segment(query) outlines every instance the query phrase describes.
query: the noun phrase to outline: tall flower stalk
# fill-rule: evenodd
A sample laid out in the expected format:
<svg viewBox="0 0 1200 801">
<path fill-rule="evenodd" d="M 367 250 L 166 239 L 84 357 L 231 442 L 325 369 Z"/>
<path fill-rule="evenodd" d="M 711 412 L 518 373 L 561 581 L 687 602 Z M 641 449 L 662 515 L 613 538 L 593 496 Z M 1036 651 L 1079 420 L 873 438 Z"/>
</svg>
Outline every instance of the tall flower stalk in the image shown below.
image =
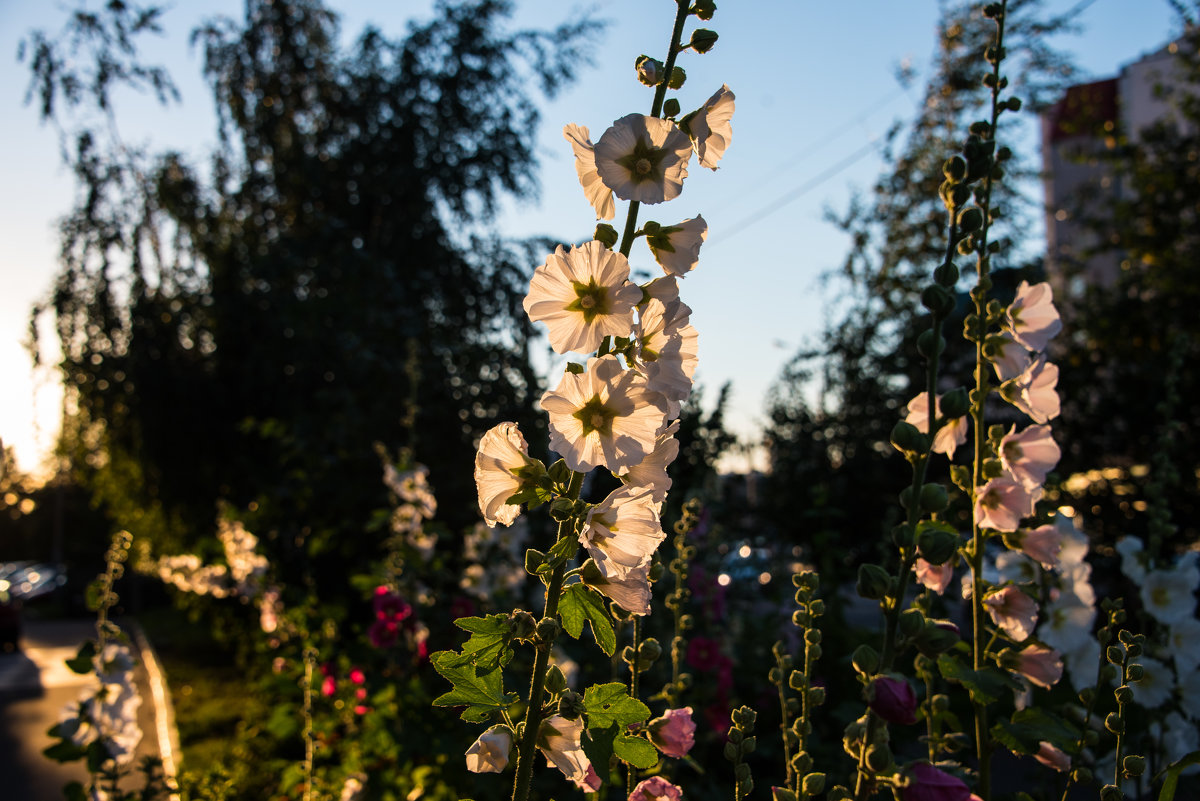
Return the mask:
<svg viewBox="0 0 1200 801">
<path fill-rule="evenodd" d="M 510 525 L 524 509 L 546 504 L 559 529 L 548 550 L 529 549 L 525 569 L 546 587 L 540 619 L 523 610 L 454 621 L 471 636 L 461 650 L 433 653 L 431 663 L 454 687 L 433 703 L 466 708 L 461 717 L 472 722 L 496 721 L 467 752 L 467 767 L 474 772 L 503 772 L 515 744 L 514 801 L 528 799 L 537 752 L 579 788 L 595 792 L 611 779 L 613 763 L 625 764 L 625 789 L 633 796 L 679 792 L 660 775 L 637 783 L 638 771 L 654 767 L 661 754 L 681 759 L 692 745 L 691 709 L 669 708 L 656 720 L 639 697 L 639 676 L 662 653 L 656 639 L 643 637 L 638 618 L 651 613 L 651 582 L 661 573 L 656 550 L 665 539 L 660 514 L 671 484 L 666 469 L 678 454 L 677 419 L 690 392 L 698 360 L 697 333 L 690 323 L 691 309 L 680 299 L 679 280 L 695 267 L 708 227 L 701 216 L 670 225 L 649 221 L 639 228 L 639 208 L 679 196 L 693 155 L 713 170 L 730 141 L 734 95 L 724 86 L 695 111 L 682 116 L 679 99 L 667 94 L 682 89 L 686 76 L 675 64 L 682 51 L 706 52 L 717 42 L 716 33 L 697 27 L 685 44 L 683 34 L 688 18 L 711 19 L 714 3 L 677 1 L 670 41 L 662 62 L 643 55 L 634 62 L 638 81 L 654 89 L 650 115 L 621 116 L 593 145 L 588 128 L 573 124 L 564 128 L 584 195 L 600 220 L 615 217 L 615 200 L 630 201 L 623 233 L 601 221 L 591 242 L 554 251 L 535 271 L 523 306 L 533 321 L 547 324 L 550 346 L 560 354 L 581 354 L 582 361 L 569 361 L 557 387 L 544 393 L 540 403 L 549 416 L 550 449 L 563 458 L 548 467 L 528 454 L 527 442 L 513 423 L 502 423 L 482 437 L 475 470 L 481 512 L 489 525 Z M 617 651 L 613 617 L 631 620 L 632 644 L 621 653 L 630 670 L 628 681 L 594 685 L 578 693 L 568 688 L 561 672 L 550 664 L 550 651 L 563 634 L 578 639 L 587 623 L 598 647 L 611 658 Z M 513 720 L 519 696 L 504 690 L 504 669 L 522 645 L 534 648 L 523 721 Z M 642 286 L 630 282 L 633 245 L 642 236 L 665 275 Z M 583 497 L 586 474 L 603 467 L 622 484 L 602 500 Z M 652 699 L 676 704 L 682 681 L 675 642 L 670 690 Z M 684 628 L 679 571 L 673 596 L 677 641 Z"/>
</svg>

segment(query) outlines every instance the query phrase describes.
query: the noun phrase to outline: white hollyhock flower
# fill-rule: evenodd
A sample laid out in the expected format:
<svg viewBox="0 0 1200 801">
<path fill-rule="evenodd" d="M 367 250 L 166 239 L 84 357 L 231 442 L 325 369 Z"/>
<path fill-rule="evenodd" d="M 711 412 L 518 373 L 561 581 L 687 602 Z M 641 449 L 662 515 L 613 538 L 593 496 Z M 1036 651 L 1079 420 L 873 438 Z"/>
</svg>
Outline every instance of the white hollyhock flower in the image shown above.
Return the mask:
<svg viewBox="0 0 1200 801">
<path fill-rule="evenodd" d="M 1142 679 L 1128 683 L 1133 691 L 1135 702 L 1148 710 L 1160 706 L 1170 700 L 1175 682 L 1173 671 L 1165 664 L 1153 658 L 1143 655 L 1137 657 L 1137 663 L 1143 666 L 1143 675 Z"/>
<path fill-rule="evenodd" d="M 582 748 L 581 741 L 584 724 L 583 719 L 569 720 L 561 715 L 555 714 L 543 721 L 538 731 L 537 746 L 544 754 L 548 762 L 558 768 L 569 781 L 578 782 L 586 780 L 591 763 Z"/>
<path fill-rule="evenodd" d="M 643 377 L 632 371 L 625 371 L 616 356 L 610 354 L 588 360 L 586 371 L 580 374 L 565 372 L 556 390 L 546 391 L 540 402 L 549 415 L 550 433 L 550 448 L 560 454 L 572 470 L 584 472 L 602 464 L 614 473 L 639 463 L 654 449 L 658 433 L 666 421 L 667 401 L 661 394 L 649 390 Z"/>
<path fill-rule="evenodd" d="M 506 526 L 511 525 L 521 511 L 520 505 L 507 503 L 508 499 L 525 487 L 525 480 L 520 474 L 523 469 L 536 463 L 528 455 L 528 446 L 517 425 L 511 422 L 505 422 L 494 427 L 482 436 L 476 456 L 474 475 L 478 493 L 479 508 L 487 524 L 491 526 L 501 523 Z"/>
<path fill-rule="evenodd" d="M 933 444 L 933 451 L 937 453 L 945 453 L 951 460 L 957 447 L 965 442 L 967 429 L 967 417 L 963 416 L 954 420 L 948 420 L 936 433 Z M 922 392 L 908 403 L 906 409 L 908 413 L 905 421 L 923 433 L 929 432 L 928 408 L 928 392 Z M 935 400 L 935 416 L 941 417 L 940 401 L 942 396 L 938 395 Z"/>
<path fill-rule="evenodd" d="M 1032 425 L 1017 433 L 1015 424 L 1006 435 L 1001 439 L 999 453 L 1002 464 L 1017 480 L 1030 490 L 1042 486 L 1048 473 L 1058 462 L 1061 456 L 1061 450 L 1054 440 L 1049 425 Z"/>
<path fill-rule="evenodd" d="M 551 346 L 558 353 L 576 352 L 585 353 L 596 350 L 604 337 L 610 335 L 623 336 L 628 334 L 633 322 L 632 309 L 642 298 L 641 288 L 628 282 L 630 267 L 626 257 L 595 240 L 565 251 L 561 245 L 535 271 L 523 307 L 533 322 L 546 322 Z"/>
<path fill-rule="evenodd" d="M 673 199 L 680 194 L 692 148 L 689 138 L 673 122 L 637 114 L 631 114 L 617 120 L 601 137 L 594 149 L 597 170 L 604 183 L 621 199 L 653 204 Z"/>
<path fill-rule="evenodd" d="M 1123 573 L 1135 583 L 1140 584 L 1145 580 L 1146 570 L 1143 560 L 1143 546 L 1140 539 L 1130 536 L 1123 536 L 1117 540 L 1115 548 L 1120 556 L 1121 569 Z"/>
<path fill-rule="evenodd" d="M 1004 397 L 1028 415 L 1037 423 L 1045 423 L 1059 415 L 1060 409 L 1060 401 L 1056 388 L 1058 377 L 1058 367 L 1046 361 L 1045 356 L 1040 356 L 1016 378 L 1008 391 L 1001 391 Z"/>
<path fill-rule="evenodd" d="M 1076 526 L 1074 517 L 1065 513 L 1060 509 L 1056 514 L 1053 521 L 1062 536 L 1062 542 L 1059 556 L 1060 566 L 1066 568 L 1080 564 L 1087 566 L 1085 558 L 1089 548 L 1088 538 Z M 1090 577 L 1090 566 L 1087 573 Z"/>
<path fill-rule="evenodd" d="M 589 137 L 589 131 L 587 127 L 568 123 L 563 130 L 564 136 L 573 148 L 577 175 L 588 201 L 594 208 L 597 219 L 610 220 L 615 216 L 615 206 L 611 190 L 602 182 L 596 167 L 594 146 Z"/>
<path fill-rule="evenodd" d="M 1182 675 L 1194 672 L 1200 667 L 1200 622 L 1194 616 L 1170 624 L 1168 635 L 1168 651 L 1173 658 L 1177 674 Z"/>
<path fill-rule="evenodd" d="M 1160 725 L 1158 721 L 1152 721 L 1149 727 L 1151 737 L 1161 743 L 1161 752 L 1164 762 L 1170 764 L 1178 761 L 1200 749 L 1200 729 L 1186 721 L 1178 712 L 1172 711 L 1167 714 Z M 1194 776 L 1200 767 L 1192 765 L 1182 771 L 1182 775 Z"/>
<path fill-rule="evenodd" d="M 579 541 L 588 551 L 605 577 L 621 579 L 627 578 L 630 571 L 648 565 L 653 553 L 666 536 L 661 527 L 658 504 L 654 500 L 652 489 L 623 485 L 589 511 Z"/>
<path fill-rule="evenodd" d="M 686 123 L 702 166 L 715 170 L 732 138 L 731 119 L 735 109 L 735 95 L 725 84 L 696 112 L 688 117 Z"/>
<path fill-rule="evenodd" d="M 1061 320 L 1052 300 L 1052 291 L 1049 283 L 1044 282 L 1031 286 L 1025 281 L 1021 281 L 1014 300 L 1006 312 L 1007 327 L 1015 339 L 1030 350 L 1037 352 L 1043 351 L 1051 338 L 1058 334 L 1062 328 Z"/>
<path fill-rule="evenodd" d="M 582 573 L 582 581 L 607 597 L 619 606 L 634 615 L 642 616 L 650 614 L 651 589 L 648 577 L 649 564 L 631 569 L 621 578 L 605 575 L 592 559 L 585 563 Z"/>
<path fill-rule="evenodd" d="M 502 772 L 508 763 L 513 743 L 512 731 L 507 725 L 495 725 L 484 731 L 465 753 L 467 770 L 476 773 Z"/>
<path fill-rule="evenodd" d="M 645 375 L 649 389 L 662 394 L 673 403 L 686 400 L 691 391 L 694 375 L 698 365 L 698 331 L 688 322 L 691 310 L 687 305 L 678 300 L 665 304 L 655 298 L 651 298 L 641 307 L 639 319 L 634 331 L 637 344 L 637 365 Z M 677 411 L 673 406 L 669 416 L 676 417 Z"/>
<path fill-rule="evenodd" d="M 675 419 L 665 431 L 659 434 L 653 451 L 640 463 L 622 470 L 618 474 L 628 485 L 650 489 L 654 502 L 659 504 L 663 502 L 672 485 L 672 481 L 667 472 L 667 468 L 677 458 L 679 451 L 679 442 L 674 438 L 680 427 L 679 421 Z"/>
<path fill-rule="evenodd" d="M 988 342 L 987 355 L 992 364 L 997 375 L 1001 381 L 1007 381 L 1020 375 L 1032 363 L 1028 350 L 1014 339 L 1011 334 L 1004 332 L 998 336 L 989 338 Z"/>
<path fill-rule="evenodd" d="M 652 298 L 659 299 L 665 306 L 680 300 L 678 282 L 675 276 L 668 275 L 656 279 L 643 286 L 644 297 L 639 306 L 643 305 L 648 300 Z"/>
<path fill-rule="evenodd" d="M 1195 616 L 1196 602 L 1194 594 L 1197 582 L 1193 571 L 1165 570 L 1160 569 L 1147 572 L 1141 584 L 1140 595 L 1145 611 L 1160 623 L 1171 625 Z"/>
<path fill-rule="evenodd" d="M 702 216 L 698 216 L 671 226 L 660 226 L 652 233 L 647 234 L 646 241 L 656 260 L 668 275 L 683 277 L 694 268 L 698 262 L 700 248 L 707 236 L 708 227 Z"/>
<path fill-rule="evenodd" d="M 998 574 L 998 583 L 1012 582 L 1017 583 L 1032 583 L 1038 581 L 1038 573 L 1034 562 L 1019 551 L 1007 550 L 997 555 L 995 562 Z"/>
<path fill-rule="evenodd" d="M 1200 671 L 1182 672 L 1179 682 L 1180 698 L 1180 705 L 1185 715 L 1194 720 L 1200 721 Z"/>
</svg>

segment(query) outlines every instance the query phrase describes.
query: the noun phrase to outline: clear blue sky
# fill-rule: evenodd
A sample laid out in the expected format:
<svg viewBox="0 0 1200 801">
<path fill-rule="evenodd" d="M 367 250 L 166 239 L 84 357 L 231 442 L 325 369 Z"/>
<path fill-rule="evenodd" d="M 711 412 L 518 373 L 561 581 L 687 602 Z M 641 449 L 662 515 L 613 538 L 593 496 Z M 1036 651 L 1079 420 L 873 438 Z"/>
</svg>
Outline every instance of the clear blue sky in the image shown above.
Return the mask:
<svg viewBox="0 0 1200 801">
<path fill-rule="evenodd" d="M 791 354 L 820 330 L 827 298 L 817 279 L 840 262 L 847 243 L 823 218 L 823 208 L 844 206 L 854 189 L 868 190 L 881 164 L 872 144 L 894 120 L 911 118 L 929 70 L 939 5 L 933 0 L 756 0 L 748 2 L 723 1 L 711 25 L 722 37 L 711 54 L 682 58 L 689 77 L 681 99 L 685 109 L 697 106 L 725 82 L 737 93 L 733 143 L 716 174 L 693 164 L 680 199 L 651 209 L 651 218 L 667 224 L 702 212 L 710 227 L 698 269 L 682 283 L 700 338 L 699 380 L 711 395 L 727 379 L 734 387 L 730 426 L 747 440 L 756 437 L 767 389 Z M 69 4 L 0 0 L 0 146 L 5 155 L 0 167 L 0 437 L 17 447 L 20 466 L 33 470 L 53 441 L 59 398 L 49 369 L 33 376 L 25 350 L 29 307 L 48 292 L 56 267 L 55 220 L 70 208 L 73 184 L 60 162 L 56 137 L 23 102 L 28 68 L 16 61 L 17 43 L 34 27 L 56 32 Z M 599 15 L 613 21 L 572 90 L 545 104 L 537 148 L 542 182 L 540 199 L 507 203 L 496 226 L 510 236 L 547 234 L 575 241 L 589 237 L 595 220 L 575 177 L 570 148 L 560 134 L 565 122 L 587 125 L 595 140 L 614 119 L 630 112 L 649 112 L 650 91 L 633 80 L 633 61 L 642 52 L 662 59 L 675 4 L 664 0 L 613 0 L 595 5 Z M 166 36 L 147 47 L 146 59 L 167 65 L 183 94 L 183 104 L 163 110 L 144 97 L 125 97 L 117 112 L 128 140 L 190 153 L 198 163 L 215 142 L 212 103 L 200 76 L 200 55 L 187 45 L 188 34 L 198 21 L 214 14 L 241 15 L 238 0 L 177 1 L 164 17 Z M 1170 40 L 1175 20 L 1166 0 L 1049 0 L 1047 7 L 1058 12 L 1080 6 L 1081 34 L 1061 39 L 1088 77 L 1101 78 Z M 343 36 L 352 39 L 368 21 L 399 37 L 409 16 L 427 15 L 431 1 L 342 0 L 330 4 L 342 14 Z M 517 0 L 516 26 L 552 25 L 570 13 L 571 6 L 558 0 Z M 907 94 L 893 79 L 894 66 L 908 59 L 919 75 Z M 634 250 L 634 267 L 656 268 L 644 247 Z"/>
</svg>

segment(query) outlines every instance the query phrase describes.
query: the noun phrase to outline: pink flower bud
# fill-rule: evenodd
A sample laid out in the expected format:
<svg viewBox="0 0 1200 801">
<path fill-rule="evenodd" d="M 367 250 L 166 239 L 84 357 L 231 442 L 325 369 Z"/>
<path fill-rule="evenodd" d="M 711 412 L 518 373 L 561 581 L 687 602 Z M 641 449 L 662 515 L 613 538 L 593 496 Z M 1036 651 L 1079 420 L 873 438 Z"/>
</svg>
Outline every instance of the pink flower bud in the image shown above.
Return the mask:
<svg viewBox="0 0 1200 801">
<path fill-rule="evenodd" d="M 911 783 L 904 787 L 902 793 L 902 801 L 969 801 L 971 793 L 963 781 L 926 763 L 916 763 L 910 767 Z"/>
<path fill-rule="evenodd" d="M 915 712 L 917 707 L 917 699 L 910 685 L 905 680 L 882 675 L 872 680 L 870 708 L 883 719 L 891 723 L 908 725 L 916 722 Z"/>
<path fill-rule="evenodd" d="M 686 707 L 681 709 L 668 709 L 662 716 L 651 721 L 649 727 L 651 740 L 660 751 L 668 756 L 682 758 L 690 751 L 694 744 L 694 736 L 696 725 L 692 717 L 692 707 Z"/>
</svg>

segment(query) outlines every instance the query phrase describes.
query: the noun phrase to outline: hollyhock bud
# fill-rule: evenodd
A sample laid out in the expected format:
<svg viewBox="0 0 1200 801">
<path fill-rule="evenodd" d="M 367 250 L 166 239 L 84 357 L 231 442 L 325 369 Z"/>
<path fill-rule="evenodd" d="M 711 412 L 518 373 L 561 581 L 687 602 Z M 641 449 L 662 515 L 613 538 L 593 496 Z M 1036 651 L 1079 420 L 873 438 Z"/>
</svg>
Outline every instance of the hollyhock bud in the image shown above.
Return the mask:
<svg viewBox="0 0 1200 801">
<path fill-rule="evenodd" d="M 902 801 L 968 801 L 972 794 L 963 781 L 926 763 L 915 763 L 909 770 L 912 781 L 902 789 Z"/>
<path fill-rule="evenodd" d="M 668 709 L 662 716 L 651 721 L 649 727 L 651 741 L 660 751 L 668 756 L 679 758 L 686 756 L 694 744 L 695 723 L 692 718 L 692 707 L 687 707 L 680 709 Z"/>
<path fill-rule="evenodd" d="M 916 722 L 915 712 L 917 707 L 917 699 L 909 683 L 901 678 L 883 675 L 875 678 L 872 682 L 868 691 L 870 697 L 870 708 L 881 717 L 890 723 L 908 725 Z"/>
<path fill-rule="evenodd" d="M 468 770 L 475 773 L 500 772 L 507 766 L 513 743 L 512 731 L 506 725 L 495 725 L 485 731 L 466 752 L 466 764 Z"/>
</svg>

